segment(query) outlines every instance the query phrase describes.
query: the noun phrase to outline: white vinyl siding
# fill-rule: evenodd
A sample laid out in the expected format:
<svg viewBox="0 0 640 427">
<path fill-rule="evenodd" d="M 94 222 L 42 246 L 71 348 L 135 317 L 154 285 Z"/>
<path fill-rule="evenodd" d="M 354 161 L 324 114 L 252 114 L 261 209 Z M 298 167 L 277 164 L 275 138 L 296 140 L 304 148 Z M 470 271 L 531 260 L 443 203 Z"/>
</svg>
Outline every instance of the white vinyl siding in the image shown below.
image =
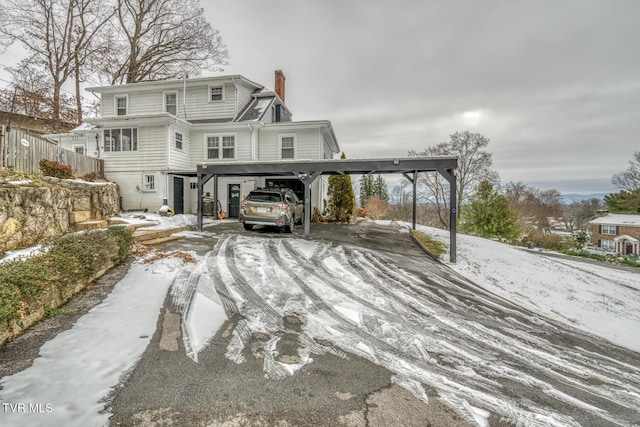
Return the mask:
<svg viewBox="0 0 640 427">
<path fill-rule="evenodd" d="M 320 128 L 308 128 L 306 129 L 295 129 L 295 159 L 300 160 L 309 160 L 320 159 L 319 144 L 320 132 Z M 266 126 L 260 132 L 259 155 L 259 160 L 266 161 L 273 161 L 281 159 L 281 145 L 279 136 L 284 134 L 281 132 L 270 131 Z"/>
<path fill-rule="evenodd" d="M 170 169 L 177 170 L 195 170 L 195 165 L 190 164 L 190 158 L 191 142 L 189 129 L 187 125 L 179 122 L 170 126 L 169 125 L 168 135 L 171 139 L 170 143 L 172 148 L 169 158 L 170 160 Z M 182 135 L 182 149 L 177 148 L 178 146 L 178 135 Z"/>
<path fill-rule="evenodd" d="M 210 136 L 235 135 L 235 160 L 240 161 L 247 161 L 251 160 L 251 133 L 246 125 L 239 127 L 221 127 L 214 131 L 192 130 L 190 134 L 190 163 L 194 171 L 197 164 L 206 161 L 222 161 L 222 159 L 207 159 L 207 138 Z M 219 151 L 223 141 L 220 139 Z"/>
<path fill-rule="evenodd" d="M 108 152 L 101 149 L 101 156 L 105 161 L 105 172 L 120 172 L 150 170 L 158 170 L 165 169 L 167 165 L 166 155 L 167 153 L 167 126 L 154 126 L 152 127 L 139 127 L 137 131 L 138 138 L 137 151 L 119 152 Z M 101 144 L 105 143 L 101 138 Z"/>
</svg>

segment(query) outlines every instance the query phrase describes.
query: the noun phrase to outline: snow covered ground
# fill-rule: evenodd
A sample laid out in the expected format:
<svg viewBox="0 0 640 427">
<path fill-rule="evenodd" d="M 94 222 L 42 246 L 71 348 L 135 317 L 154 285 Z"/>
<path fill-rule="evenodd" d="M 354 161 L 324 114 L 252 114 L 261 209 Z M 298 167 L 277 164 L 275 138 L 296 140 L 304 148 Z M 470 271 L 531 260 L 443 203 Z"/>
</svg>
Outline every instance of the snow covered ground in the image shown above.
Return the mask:
<svg viewBox="0 0 640 427">
<path fill-rule="evenodd" d="M 541 256 L 529 253 L 525 250 L 490 240 L 459 234 L 457 238 L 457 264 L 447 264 L 454 270 L 492 292 L 544 316 L 564 322 L 586 332 L 592 333 L 633 351 L 640 352 L 640 267 L 636 273 L 571 260 Z M 448 232 L 424 226 L 416 226 L 418 230 L 425 232 L 448 246 L 449 238 Z M 446 263 L 449 258 L 448 254 L 441 259 Z"/>
<path fill-rule="evenodd" d="M 391 369 L 397 382 L 428 403 L 423 384 L 437 390 L 440 397 L 471 423 L 487 426 L 490 412 L 516 425 L 563 426 L 581 424 L 562 405 L 576 408 L 594 419 L 615 425 L 634 425 L 623 414 L 640 409 L 640 369 L 585 348 L 559 346 L 540 331 L 558 331 L 545 317 L 598 336 L 637 352 L 640 346 L 640 275 L 572 261 L 542 257 L 492 241 L 459 235 L 457 264 L 447 266 L 469 279 L 473 284 L 438 274 L 439 270 L 400 269 L 385 255 L 350 247 L 292 238 L 271 238 L 258 235 L 219 235 L 220 240 L 206 256 L 196 256 L 197 264 L 186 264 L 175 258 L 161 259 L 149 265 L 136 263 L 107 299 L 79 320 L 73 327 L 45 344 L 31 368 L 0 380 L 1 425 L 103 425 L 109 418 L 104 406 L 116 384 L 135 366 L 153 334 L 162 303 L 170 285 L 174 308 L 183 315 L 183 340 L 188 356 L 196 360 L 229 313 L 240 312 L 244 318 L 238 325 L 227 348 L 227 358 L 242 364 L 253 331 L 271 335 L 264 357 L 264 374 L 275 379 L 294 374 L 300 367 L 313 362 L 313 354 L 331 353 L 344 358 L 349 351 Z M 298 363 L 278 363 L 275 350 L 284 315 L 302 318 L 304 325 Z M 162 228 L 195 223 L 193 216 L 157 217 L 145 213 Z M 448 244 L 448 232 L 420 226 L 423 231 Z M 545 403 L 528 399 L 532 390 L 545 396 Z M 602 408 L 612 401 L 620 407 L 620 414 Z M 193 241 L 212 234 L 187 232 Z"/>
</svg>

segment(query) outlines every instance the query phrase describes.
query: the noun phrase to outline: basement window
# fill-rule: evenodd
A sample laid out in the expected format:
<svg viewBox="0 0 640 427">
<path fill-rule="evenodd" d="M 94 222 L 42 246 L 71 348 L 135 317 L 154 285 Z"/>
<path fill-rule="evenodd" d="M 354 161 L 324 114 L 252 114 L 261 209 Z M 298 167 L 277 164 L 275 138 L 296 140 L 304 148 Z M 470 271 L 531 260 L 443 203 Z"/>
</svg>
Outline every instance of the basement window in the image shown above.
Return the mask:
<svg viewBox="0 0 640 427">
<path fill-rule="evenodd" d="M 155 191 L 155 175 L 151 174 L 145 174 L 143 177 L 143 187 L 145 191 Z"/>
</svg>

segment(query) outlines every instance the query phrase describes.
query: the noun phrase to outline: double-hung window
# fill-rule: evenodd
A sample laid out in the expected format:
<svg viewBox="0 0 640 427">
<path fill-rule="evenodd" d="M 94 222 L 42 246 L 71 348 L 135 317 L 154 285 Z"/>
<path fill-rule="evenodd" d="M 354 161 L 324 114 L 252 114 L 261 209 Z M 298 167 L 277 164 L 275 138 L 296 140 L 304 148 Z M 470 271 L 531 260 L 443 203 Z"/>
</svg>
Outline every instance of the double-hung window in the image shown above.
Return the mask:
<svg viewBox="0 0 640 427">
<path fill-rule="evenodd" d="M 177 92 L 167 92 L 164 94 L 165 110 L 165 111 L 173 115 L 177 115 L 177 104 L 178 100 L 177 99 L 178 97 Z"/>
<path fill-rule="evenodd" d="M 179 132 L 175 132 L 175 148 L 179 150 L 182 150 L 183 148 L 183 134 Z"/>
<path fill-rule="evenodd" d="M 224 99 L 224 87 L 222 86 L 209 86 L 209 101 L 213 102 L 218 101 L 223 101 Z"/>
<path fill-rule="evenodd" d="M 119 116 L 123 116 L 127 115 L 128 105 L 128 96 L 124 95 L 125 96 L 116 96 L 115 99 L 115 103 L 116 115 Z"/>
<path fill-rule="evenodd" d="M 617 233 L 617 226 L 613 225 L 612 225 L 605 224 L 601 225 L 601 234 L 612 235 L 616 235 Z"/>
<path fill-rule="evenodd" d="M 206 135 L 206 157 L 208 160 L 229 159 L 235 159 L 235 135 Z"/>
<path fill-rule="evenodd" d="M 295 135 L 280 135 L 280 159 L 295 159 L 295 151 L 296 139 Z"/>
<path fill-rule="evenodd" d="M 222 159 L 235 159 L 235 136 L 222 136 Z"/>
</svg>

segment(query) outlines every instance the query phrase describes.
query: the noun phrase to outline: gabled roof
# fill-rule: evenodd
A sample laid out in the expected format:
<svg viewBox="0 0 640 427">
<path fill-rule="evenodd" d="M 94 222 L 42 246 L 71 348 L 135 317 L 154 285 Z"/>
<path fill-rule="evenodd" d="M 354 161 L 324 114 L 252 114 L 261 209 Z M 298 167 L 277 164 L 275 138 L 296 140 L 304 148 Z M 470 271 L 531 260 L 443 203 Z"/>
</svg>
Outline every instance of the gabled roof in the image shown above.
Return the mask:
<svg viewBox="0 0 640 427">
<path fill-rule="evenodd" d="M 640 227 L 640 215 L 626 214 L 608 214 L 608 215 L 594 219 L 595 220 L 590 221 L 591 224 L 600 225 L 612 225 L 625 226 Z"/>
</svg>

